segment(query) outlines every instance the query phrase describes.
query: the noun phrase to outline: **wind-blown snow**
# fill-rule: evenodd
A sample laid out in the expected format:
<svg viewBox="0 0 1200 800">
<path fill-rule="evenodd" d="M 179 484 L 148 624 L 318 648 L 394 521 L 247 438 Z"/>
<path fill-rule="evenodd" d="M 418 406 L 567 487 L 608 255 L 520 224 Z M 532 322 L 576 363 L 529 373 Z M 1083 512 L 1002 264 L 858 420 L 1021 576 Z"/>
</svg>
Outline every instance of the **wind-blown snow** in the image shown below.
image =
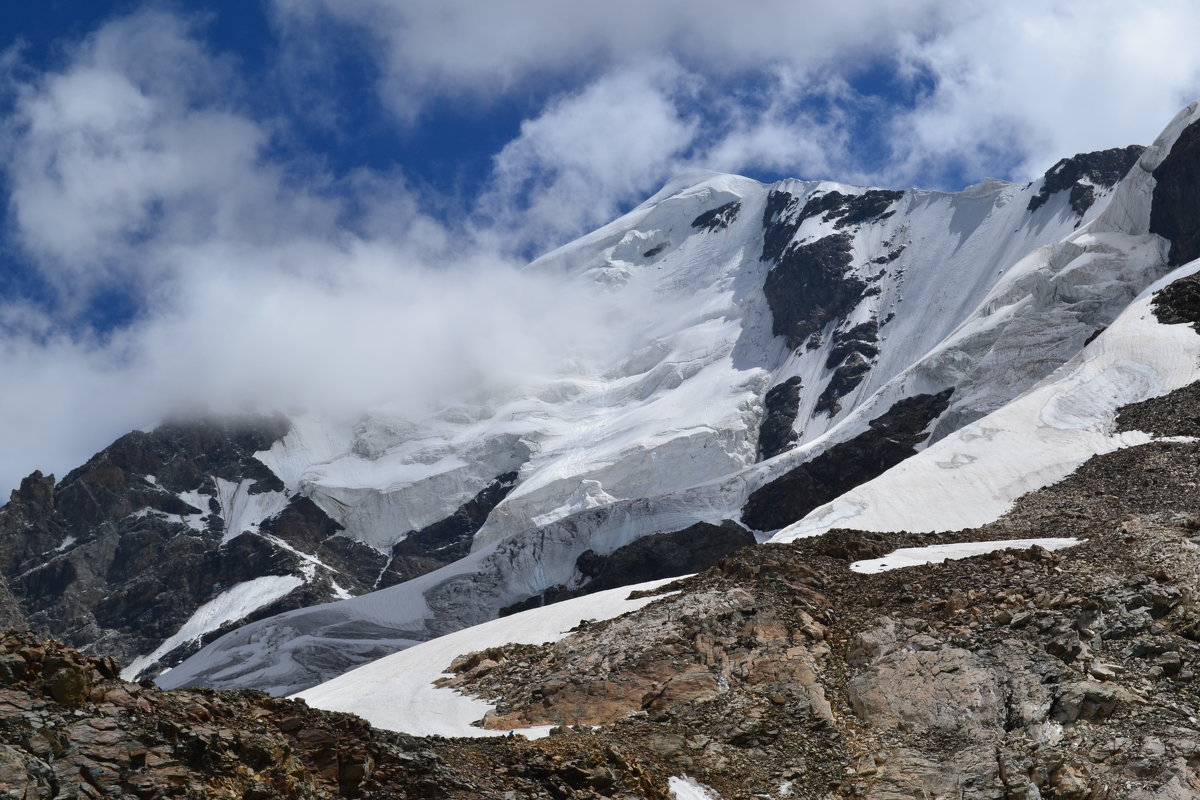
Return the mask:
<svg viewBox="0 0 1200 800">
<path fill-rule="evenodd" d="M 851 571 L 866 574 L 873 574 L 903 568 L 966 558 L 1006 549 L 1026 549 L 1037 545 L 1049 550 L 1055 550 L 1079 544 L 1081 540 L 1074 538 L 1035 538 L 1028 539 L 957 543 L 898 549 L 880 558 L 853 562 L 850 566 Z"/>
<path fill-rule="evenodd" d="M 467 653 L 511 643 L 537 644 L 559 640 L 583 620 L 607 620 L 644 606 L 661 596 L 627 599 L 632 591 L 651 590 L 676 579 L 672 578 L 605 591 L 501 618 L 429 641 L 363 666 L 334 679 L 295 695 L 317 708 L 355 713 L 378 727 L 418 735 L 463 736 L 471 737 L 507 735 L 506 731 L 487 730 L 470 725 L 493 707 L 488 703 L 433 684 L 457 657 Z M 530 737 L 545 735 L 550 726 L 516 730 Z"/>
<path fill-rule="evenodd" d="M 288 576 L 265 576 L 237 584 L 197 609 L 178 631 L 162 643 L 150 654 L 136 658 L 120 673 L 123 680 L 134 680 L 143 669 L 181 645 L 198 640 L 205 634 L 217 630 L 224 625 L 244 618 L 255 611 L 283 597 L 304 582 L 300 577 Z"/>
<path fill-rule="evenodd" d="M 864 226 L 853 241 L 855 275 L 878 282 L 879 292 L 866 296 L 850 317 L 853 323 L 893 316 L 882 329 L 878 361 L 863 384 L 842 400 L 845 410 L 834 418 L 812 412 L 828 376 L 829 335 L 821 348 L 793 353 L 774 335 L 762 285 L 771 264 L 759 260 L 763 245 L 762 216 L 769 190 L 789 191 L 801 199 L 831 189 L 854 195 L 863 190 L 837 183 L 788 181 L 769 187 L 739 176 L 715 175 L 692 186 L 670 188 L 609 225 L 536 261 L 528 269 L 581 286 L 625 313 L 611 324 L 624 332 L 625 349 L 615 349 L 604 358 L 578 359 L 555 375 L 533 376 L 524 384 L 480 400 L 454 400 L 418 419 L 378 408 L 353 424 L 301 416 L 286 437 L 259 456 L 292 490 L 310 497 L 353 537 L 385 552 L 405 534 L 447 517 L 500 474 L 519 469 L 519 481 L 475 538 L 475 549 L 606 504 L 676 493 L 739 472 L 754 462 L 762 396 L 771 384 L 798 374 L 806 386 L 800 413 L 801 442 L 811 442 L 848 420 L 839 436 L 857 433 L 866 421 L 850 418 L 854 409 L 944 339 L 974 310 L 1010 266 L 1028 252 L 1071 233 L 1076 219 L 1058 196 L 1031 217 L 1025 207 L 1038 188 L 990 181 L 957 194 L 910 190 L 897 201 L 892 217 Z M 700 213 L 730 202 L 741 203 L 737 218 L 727 227 L 701 232 L 690 225 Z M 841 230 L 816 216 L 805 221 L 796 238 L 811 240 Z M 996 404 L 1012 396 L 1001 386 L 984 404 Z M 1091 216 L 1106 204 L 1107 192 L 1102 191 Z"/>
</svg>

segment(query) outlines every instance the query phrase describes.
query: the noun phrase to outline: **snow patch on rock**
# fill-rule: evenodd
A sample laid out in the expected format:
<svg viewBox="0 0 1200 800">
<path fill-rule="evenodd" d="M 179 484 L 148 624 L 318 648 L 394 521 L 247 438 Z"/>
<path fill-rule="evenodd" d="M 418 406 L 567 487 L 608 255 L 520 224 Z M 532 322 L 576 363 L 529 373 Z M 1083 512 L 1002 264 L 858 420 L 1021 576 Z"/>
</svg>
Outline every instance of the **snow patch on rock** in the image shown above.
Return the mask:
<svg viewBox="0 0 1200 800">
<path fill-rule="evenodd" d="M 1080 540 L 1075 538 L 1035 538 L 1028 539 L 957 543 L 898 549 L 880 558 L 856 561 L 849 566 L 852 571 L 865 574 L 873 574 L 903 568 L 966 558 L 1006 549 L 1026 549 L 1037 545 L 1048 550 L 1055 550 L 1080 544 Z"/>
<path fill-rule="evenodd" d="M 479 737 L 508 735 L 509 731 L 487 730 L 471 725 L 493 708 L 489 703 L 434 685 L 456 657 L 479 650 L 515 643 L 538 644 L 560 640 L 582 621 L 610 619 L 648 604 L 659 596 L 629 599 L 630 592 L 653 589 L 677 579 L 673 578 L 605 591 L 498 619 L 426 642 L 360 667 L 294 696 L 318 708 L 355 713 L 380 728 L 418 735 Z M 550 725 L 514 730 L 531 738 L 547 735 Z"/>
</svg>

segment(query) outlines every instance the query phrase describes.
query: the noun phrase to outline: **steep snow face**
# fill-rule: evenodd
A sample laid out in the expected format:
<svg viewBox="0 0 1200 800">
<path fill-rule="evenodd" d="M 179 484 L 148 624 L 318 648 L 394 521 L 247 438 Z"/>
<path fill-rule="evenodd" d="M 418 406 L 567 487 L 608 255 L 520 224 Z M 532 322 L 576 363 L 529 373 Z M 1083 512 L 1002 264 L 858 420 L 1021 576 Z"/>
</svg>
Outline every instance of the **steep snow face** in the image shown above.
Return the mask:
<svg viewBox="0 0 1200 800">
<path fill-rule="evenodd" d="M 515 643 L 538 644 L 560 640 L 584 619 L 596 621 L 613 618 L 646 605 L 662 595 L 629 599 L 630 592 L 654 590 L 668 581 L 655 581 L 606 591 L 498 619 L 421 644 L 366 665 L 296 695 L 316 708 L 354 713 L 381 728 L 417 735 L 461 736 L 472 737 L 508 735 L 508 731 L 488 730 L 471 725 L 492 708 L 487 702 L 459 694 L 452 689 L 436 687 L 433 682 L 444 675 L 455 658 L 475 651 Z M 515 730 L 529 737 L 546 735 L 550 726 Z"/>
<path fill-rule="evenodd" d="M 204 634 L 217 630 L 229 623 L 245 618 L 255 611 L 283 597 L 305 582 L 295 575 L 281 576 L 265 576 L 235 585 L 199 608 L 179 630 L 148 655 L 138 657 L 122 670 L 121 677 L 125 680 L 133 680 L 145 669 L 181 645 L 200 640 Z"/>
<path fill-rule="evenodd" d="M 758 261 L 764 187 L 747 179 L 721 175 L 646 206 L 581 243 L 531 265 L 530 270 L 574 285 L 628 314 L 613 320 L 630 349 L 566 364 L 561 371 L 481 400 L 456 400 L 420 419 L 402 418 L 377 409 L 352 426 L 335 427 L 319 421 L 301 421 L 284 440 L 260 457 L 292 488 L 309 497 L 346 528 L 346 534 L 386 552 L 409 533 L 446 517 L 499 475 L 520 470 L 518 483 L 476 538 L 476 548 L 534 524 L 544 524 L 613 500 L 674 491 L 739 469 L 754 461 L 760 403 L 779 349 L 769 331 L 770 320 L 760 290 L 766 266 Z M 704 213 L 725 206 L 725 213 L 697 227 L 692 225 Z"/>
<path fill-rule="evenodd" d="M 1093 455 L 1148 442 L 1152 436 L 1137 432 L 1114 433 L 1113 424 L 1120 407 L 1169 392 L 1200 379 L 1200 337 L 1188 326 L 1160 324 L 1150 309 L 1153 293 L 1174 280 L 1200 270 L 1200 262 L 1193 262 L 1152 285 L 1102 334 L 1081 353 L 1040 384 L 997 411 L 957 431 L 870 482 L 853 489 L 776 534 L 771 541 L 784 542 L 843 526 L 865 530 L 947 531 L 979 526 L 999 518 L 1018 497 L 1062 479 Z"/>
<path fill-rule="evenodd" d="M 358 539 L 384 552 L 421 525 L 446 517 L 502 470 L 517 469 L 517 484 L 488 515 L 468 556 L 435 572 L 368 595 L 262 620 L 215 641 L 164 678 L 164 685 L 248 686 L 284 693 L 298 691 L 372 658 L 495 616 L 498 609 L 559 586 L 580 586 L 576 560 L 586 549 L 602 555 L 649 534 L 738 518 L 749 493 L 869 430 L 870 424 L 905 398 L 954 390 L 932 425 L 935 440 L 994 411 L 1062 365 L 1165 268 L 1163 240 L 1146 234 L 1149 171 L 1154 153 L 1116 188 L 1088 184 L 1091 202 L 1080 216 L 1066 192 L 990 181 L 957 194 L 868 190 L 836 183 L 787 181 L 768 187 L 743 178 L 715 176 L 688 187 L 671 187 L 606 227 L 540 259 L 528 268 L 655 314 L 636 316 L 636 345 L 479 404 L 461 403 L 416 422 L 375 411 L 355 425 L 297 424 L 285 440 L 259 456 L 294 490 L 307 495 Z M 791 448 L 755 464 L 768 390 L 798 378 Z"/>
</svg>

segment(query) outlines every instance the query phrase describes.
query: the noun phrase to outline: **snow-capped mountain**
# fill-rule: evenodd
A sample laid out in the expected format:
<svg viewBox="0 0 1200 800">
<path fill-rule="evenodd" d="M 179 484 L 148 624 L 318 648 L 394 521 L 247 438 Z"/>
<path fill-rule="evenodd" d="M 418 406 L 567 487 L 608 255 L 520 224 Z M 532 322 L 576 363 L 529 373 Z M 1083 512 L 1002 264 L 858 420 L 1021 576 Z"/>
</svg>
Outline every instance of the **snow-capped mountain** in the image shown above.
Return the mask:
<svg viewBox="0 0 1200 800">
<path fill-rule="evenodd" d="M 995 517 L 1021 492 L 1046 484 L 1110 443 L 1103 430 L 1112 408 L 1186 383 L 1187 368 L 1133 357 L 1148 286 L 1196 256 L 1194 200 L 1175 188 L 1199 169 L 1193 105 L 1152 145 L 1066 158 L 1029 186 L 989 181 L 957 193 L 882 190 L 820 181 L 785 181 L 771 185 L 725 174 L 672 184 L 625 216 L 527 267 L 601 299 L 618 334 L 558 369 L 484 397 L 454 397 L 420 417 L 376 407 L 353 421 L 301 415 L 258 422 L 218 461 L 207 458 L 208 446 L 158 432 L 108 450 L 58 484 L 37 475 L 0 512 L 0 524 L 23 555 L 5 561 L 6 576 L 34 623 L 133 661 L 126 674 L 154 674 L 222 631 L 234 629 L 158 679 L 164 687 L 195 683 L 293 693 L 381 655 L 516 609 L 602 587 L 606 560 L 640 581 L 700 569 L 757 532 L 759 538 L 832 524 L 846 514 L 838 498 L 872 509 L 876 490 L 906 459 L 960 479 L 991 462 L 962 443 L 1032 396 L 1088 393 L 1102 380 L 1120 385 L 1076 430 L 1091 430 L 1019 481 L 983 481 L 976 523 Z M 189 571 L 188 590 L 160 602 L 163 577 L 151 562 L 183 552 L 215 568 Z M 708 561 L 662 564 L 663 551 L 703 552 Z M 960 526 L 960 519 L 929 511 L 927 529 Z M 100 485 L 112 495 L 95 508 L 82 498 L 93 496 Z"/>
</svg>

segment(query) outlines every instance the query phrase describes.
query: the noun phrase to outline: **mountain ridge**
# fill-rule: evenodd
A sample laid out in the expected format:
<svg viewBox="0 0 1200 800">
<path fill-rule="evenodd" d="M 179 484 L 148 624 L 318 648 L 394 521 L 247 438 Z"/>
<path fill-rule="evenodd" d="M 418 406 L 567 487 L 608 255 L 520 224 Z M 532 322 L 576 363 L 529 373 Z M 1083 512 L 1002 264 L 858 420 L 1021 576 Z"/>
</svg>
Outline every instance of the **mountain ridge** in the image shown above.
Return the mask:
<svg viewBox="0 0 1200 800">
<path fill-rule="evenodd" d="M 1008 279 L 1010 296 L 1046 291 L 1010 269 L 1031 253 L 1093 225 L 1111 204 L 1115 189 L 1082 158 L 1067 159 L 1029 186 L 990 181 L 957 193 L 869 189 L 831 182 L 787 180 L 768 186 L 736 176 L 708 175 L 696 184 L 670 186 L 620 219 L 532 263 L 527 271 L 559 275 L 605 295 L 637 299 L 657 313 L 633 317 L 642 345 L 583 371 L 553 376 L 519 394 L 478 403 L 450 403 L 421 422 L 374 411 L 351 423 L 292 416 L 282 434 L 243 455 L 268 473 L 250 485 L 242 475 L 214 476 L 158 499 L 194 508 L 173 523 L 149 504 L 138 525 L 183 525 L 157 534 L 173 541 L 208 536 L 216 550 L 257 546 L 256 571 L 233 573 L 261 583 L 263 592 L 244 587 L 249 609 L 219 577 L 171 610 L 159 636 L 127 637 L 112 650 L 151 675 L 238 624 L 291 603 L 296 611 L 271 623 L 298 634 L 288 643 L 317 666 L 306 682 L 548 593 L 579 592 L 590 578 L 576 567 L 585 551 L 600 559 L 646 536 L 746 521 L 745 501 L 770 487 L 783 498 L 782 480 L 882 428 L 881 443 L 894 433 L 885 421 L 914 397 L 947 395 L 936 414 L 909 432 L 909 446 L 880 462 L 871 447 L 859 446 L 850 478 L 829 491 L 840 493 L 997 407 L 1052 370 L 1112 317 L 1145 276 L 1121 276 L 1104 287 L 1108 300 L 1065 321 L 1051 291 L 1045 298 L 1058 340 L 1041 362 L 1013 370 L 997 339 L 983 335 L 975 356 L 963 348 L 906 374 L 984 302 L 1003 303 L 996 289 Z M 749 517 L 760 538 L 804 515 L 775 500 L 776 517 Z M 300 608 L 370 591 L 389 582 L 404 588 L 343 607 Z M 6 506 L 0 527 L 23 532 L 26 522 Z M 778 452 L 759 458 L 769 417 Z M 770 393 L 788 385 L 799 387 L 767 412 Z M 1126 148 L 1090 159 L 1108 163 L 1135 150 Z M 1092 193 L 1080 214 L 1073 186 Z M 1031 342 L 1010 336 L 1013 348 L 1029 351 Z M 132 471 L 123 479 L 132 486 L 147 479 Z M 253 679 L 240 667 L 231 686 Z M 295 691 L 295 682 L 272 685 L 275 691 Z M 86 632 L 71 643 L 90 647 Z M 921 314 L 905 312 L 919 298 Z M 75 623 L 51 632 L 87 629 Z M 131 526 L 127 515 L 109 524 Z"/>
</svg>

